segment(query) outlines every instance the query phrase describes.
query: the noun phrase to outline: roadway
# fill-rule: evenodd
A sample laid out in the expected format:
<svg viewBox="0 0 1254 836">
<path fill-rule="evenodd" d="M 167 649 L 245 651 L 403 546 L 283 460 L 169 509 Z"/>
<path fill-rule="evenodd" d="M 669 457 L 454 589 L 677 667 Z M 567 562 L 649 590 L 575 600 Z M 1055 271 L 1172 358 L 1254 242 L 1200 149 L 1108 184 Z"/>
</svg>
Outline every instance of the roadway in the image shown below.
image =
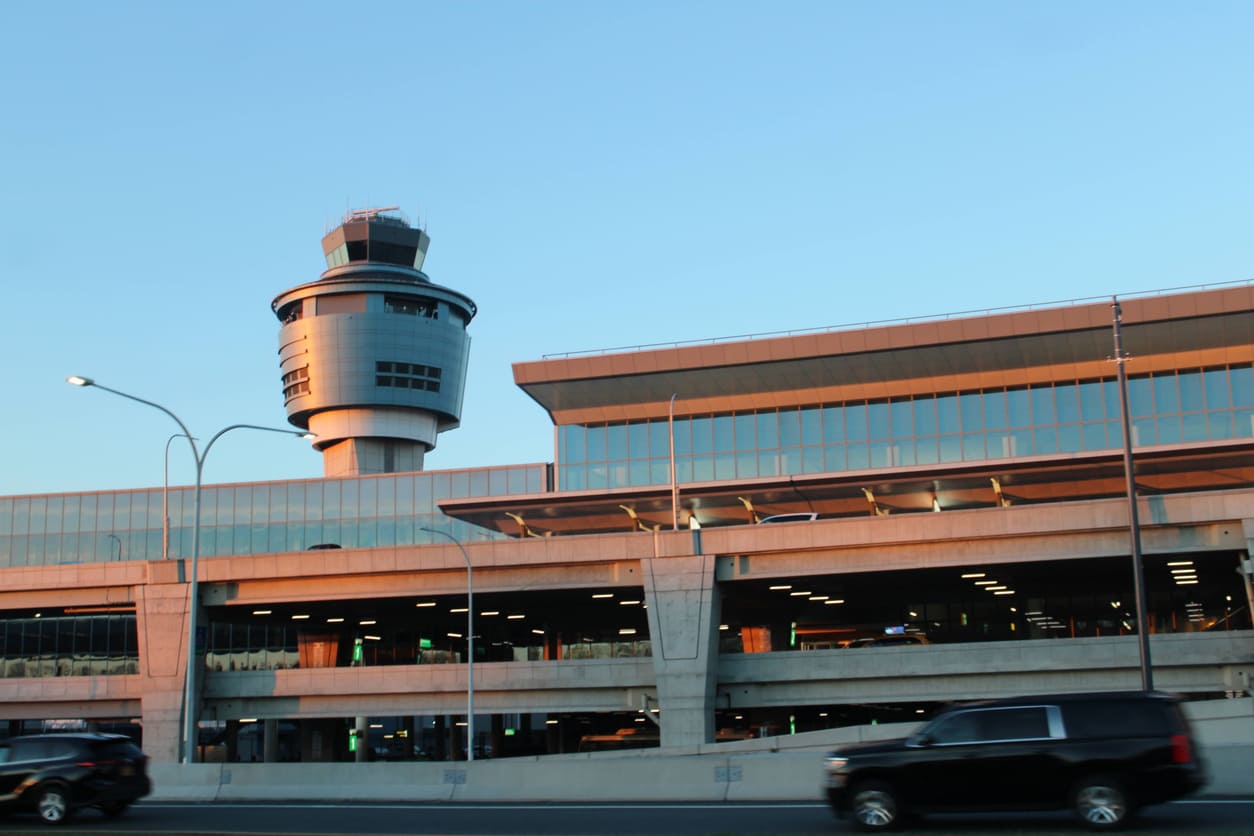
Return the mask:
<svg viewBox="0 0 1254 836">
<path fill-rule="evenodd" d="M 711 836 L 759 836 L 776 833 L 791 836 L 834 836 L 852 831 L 847 824 L 838 824 L 824 805 L 815 802 L 742 804 L 343 804 L 237 803 L 186 804 L 142 801 L 120 818 L 111 820 L 87 810 L 56 832 L 65 836 L 117 836 L 140 833 L 159 833 L 174 836 L 218 836 L 222 834 L 326 836 L 348 834 L 382 836 L 393 834 L 491 834 L 495 836 Z M 1254 799 L 1230 800 L 1199 799 L 1152 807 L 1142 814 L 1137 836 L 1212 834 L 1254 836 Z M 1014 816 L 995 815 L 931 817 L 920 821 L 912 831 L 935 836 L 999 836 L 1010 833 L 1040 836 L 1083 833 L 1064 813 Z M 0 821 L 0 836 L 48 836 L 49 829 L 32 816 L 18 815 Z"/>
</svg>

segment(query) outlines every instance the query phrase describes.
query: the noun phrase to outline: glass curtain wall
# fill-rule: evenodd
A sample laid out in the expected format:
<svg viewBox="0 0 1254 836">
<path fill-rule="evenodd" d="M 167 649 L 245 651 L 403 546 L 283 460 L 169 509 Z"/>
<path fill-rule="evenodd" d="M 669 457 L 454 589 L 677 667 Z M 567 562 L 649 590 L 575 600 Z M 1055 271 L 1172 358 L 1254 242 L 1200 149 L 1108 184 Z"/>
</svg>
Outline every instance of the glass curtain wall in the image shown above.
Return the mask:
<svg viewBox="0 0 1254 836">
<path fill-rule="evenodd" d="M 465 470 L 430 471 L 345 478 L 202 487 L 201 556 L 259 554 L 320 548 L 386 546 L 433 542 L 437 537 L 418 529 L 425 527 L 439 528 L 465 542 L 501 536 L 446 517 L 438 510 L 441 499 L 540 493 L 548 489 L 547 465 L 536 464 Z M 162 488 L 142 490 L 0 498 L 0 568 L 125 560 L 154 560 L 163 558 Z M 195 493 L 189 486 L 169 488 L 169 557 L 191 556 Z"/>
<path fill-rule="evenodd" d="M 1117 383 L 1114 378 L 954 393 L 678 418 L 673 422 L 677 481 L 685 483 L 883 468 L 1116 449 L 1123 443 Z M 1169 371 L 1129 379 L 1129 404 L 1134 446 L 1146 446 L 1254 437 L 1254 368 L 1247 365 L 1188 371 Z M 627 424 L 573 425 L 558 428 L 559 487 L 563 490 L 605 489 L 670 483 L 670 436 L 667 418 Z"/>
</svg>

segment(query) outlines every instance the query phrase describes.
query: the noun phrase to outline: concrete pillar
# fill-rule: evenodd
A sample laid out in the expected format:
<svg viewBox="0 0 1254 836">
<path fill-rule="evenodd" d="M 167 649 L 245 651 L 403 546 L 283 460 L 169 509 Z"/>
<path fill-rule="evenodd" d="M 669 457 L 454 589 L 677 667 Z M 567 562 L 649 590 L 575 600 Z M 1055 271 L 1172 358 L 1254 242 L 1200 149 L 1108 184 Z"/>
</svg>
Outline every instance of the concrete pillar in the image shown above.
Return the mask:
<svg viewBox="0 0 1254 836">
<path fill-rule="evenodd" d="M 364 716 L 357 716 L 355 719 L 355 728 L 357 740 L 357 746 L 355 754 L 355 762 L 362 763 L 367 761 L 370 747 L 369 740 L 369 727 L 368 718 Z"/>
<path fill-rule="evenodd" d="M 1240 556 L 1240 562 L 1237 570 L 1242 574 L 1247 600 L 1247 612 L 1253 625 L 1254 623 L 1254 519 L 1247 519 L 1242 521 L 1244 537 L 1246 541 L 1246 549 L 1244 554 Z"/>
<path fill-rule="evenodd" d="M 150 583 L 135 586 L 138 646 L 140 659 L 139 673 L 143 680 L 141 702 L 144 749 L 154 763 L 177 763 L 180 758 L 185 665 L 187 657 L 188 584 L 178 582 L 177 560 L 149 562 Z"/>
<path fill-rule="evenodd" d="M 659 555 L 655 548 L 655 556 L 641 562 L 659 704 L 639 707 L 660 709 L 662 746 L 690 746 L 714 741 L 720 605 L 714 578 L 715 559 L 713 555 Z M 688 537 L 668 537 L 667 546 L 687 541 Z M 655 534 L 655 542 L 669 535 Z"/>
<path fill-rule="evenodd" d="M 274 763 L 279 761 L 279 750 L 278 746 L 279 736 L 279 719 L 266 719 L 261 721 L 263 741 L 262 746 L 262 760 L 266 763 Z"/>
</svg>

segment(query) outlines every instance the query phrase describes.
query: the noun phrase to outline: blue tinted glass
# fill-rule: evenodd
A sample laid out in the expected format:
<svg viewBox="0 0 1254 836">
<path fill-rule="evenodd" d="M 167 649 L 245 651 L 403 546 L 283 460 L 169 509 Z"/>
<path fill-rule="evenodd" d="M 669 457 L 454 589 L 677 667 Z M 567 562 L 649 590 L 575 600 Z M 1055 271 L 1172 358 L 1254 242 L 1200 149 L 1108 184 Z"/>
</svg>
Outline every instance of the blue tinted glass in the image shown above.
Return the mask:
<svg viewBox="0 0 1254 836">
<path fill-rule="evenodd" d="M 808 446 L 802 449 L 802 473 L 815 473 L 824 472 L 824 454 L 822 446 Z"/>
<path fill-rule="evenodd" d="M 842 407 L 833 406 L 822 408 L 822 424 L 823 442 L 828 444 L 844 442 L 844 411 Z"/>
<path fill-rule="evenodd" d="M 851 441 L 864 441 L 869 438 L 868 429 L 868 412 L 866 404 L 853 404 L 844 406 L 844 412 L 846 440 Z"/>
<path fill-rule="evenodd" d="M 936 398 L 937 420 L 937 432 L 941 434 L 953 434 L 961 431 L 961 423 L 959 407 L 960 403 L 958 395 L 946 395 Z"/>
<path fill-rule="evenodd" d="M 587 471 L 587 488 L 595 490 L 609 488 L 609 480 L 606 464 L 589 464 Z"/>
<path fill-rule="evenodd" d="M 1056 427 L 1039 427 L 1033 431 L 1033 453 L 1037 455 L 1051 454 L 1058 452 L 1058 439 Z"/>
<path fill-rule="evenodd" d="M 869 437 L 874 440 L 884 440 L 891 437 L 892 427 L 889 403 L 884 402 L 868 404 L 868 421 Z"/>
<path fill-rule="evenodd" d="M 902 401 L 895 401 L 890 404 L 891 426 L 891 437 L 899 439 L 913 437 L 913 403 L 907 399 Z"/>
<path fill-rule="evenodd" d="M 1067 424 L 1059 427 L 1058 432 L 1058 452 L 1080 452 L 1083 448 L 1083 439 L 1080 425 L 1076 424 Z"/>
<path fill-rule="evenodd" d="M 358 487 L 358 503 L 359 511 L 358 516 L 367 517 L 377 516 L 377 500 L 378 490 L 377 479 L 360 479 L 356 483 Z"/>
<path fill-rule="evenodd" d="M 777 451 L 765 451 L 758 454 L 758 468 L 759 476 L 764 477 L 780 476 L 780 460 Z"/>
<path fill-rule="evenodd" d="M 673 426 L 674 449 L 676 456 L 686 456 L 691 455 L 693 449 L 692 434 L 692 419 L 675 419 Z"/>
<path fill-rule="evenodd" d="M 668 460 L 655 458 L 650 460 L 649 469 L 649 484 L 657 485 L 660 484 L 668 484 L 670 481 L 670 469 Z"/>
<path fill-rule="evenodd" d="M 1088 381 L 1078 385 L 1080 401 L 1081 418 L 1085 421 L 1092 421 L 1101 420 L 1106 417 L 1104 402 L 1104 384 L 1100 381 Z"/>
<path fill-rule="evenodd" d="M 650 455 L 648 438 L 649 424 L 642 422 L 637 422 L 628 426 L 628 455 L 634 459 L 647 459 Z"/>
<path fill-rule="evenodd" d="M 1166 416 L 1160 416 L 1157 420 L 1157 443 L 1162 444 L 1166 444 L 1179 443 L 1182 438 L 1182 423 L 1179 415 L 1170 415 Z"/>
<path fill-rule="evenodd" d="M 465 496 L 480 497 L 489 495 L 490 470 L 485 469 L 471 471 L 467 474 L 469 478 L 469 485 Z"/>
<path fill-rule="evenodd" d="M 1180 395 L 1175 374 L 1168 373 L 1154 376 L 1152 380 L 1154 393 L 1155 411 L 1160 415 L 1176 413 L 1180 411 Z"/>
<path fill-rule="evenodd" d="M 870 455 L 871 467 L 879 469 L 889 467 L 894 465 L 894 450 L 892 446 L 886 442 L 875 442 L 870 445 Z"/>
<path fill-rule="evenodd" d="M 713 426 L 714 450 L 721 453 L 728 453 L 735 450 L 735 418 L 730 415 L 721 415 L 713 418 Z"/>
<path fill-rule="evenodd" d="M 1006 397 L 1004 392 L 998 391 L 988 391 L 983 394 L 983 417 L 985 429 L 1002 429 L 1007 426 L 1006 409 Z M 964 430 L 968 428 L 964 420 Z"/>
<path fill-rule="evenodd" d="M 720 480 L 730 480 L 736 478 L 736 457 L 729 453 L 714 456 L 714 478 Z"/>
<path fill-rule="evenodd" d="M 826 471 L 842 471 L 847 468 L 846 457 L 846 449 L 844 445 L 829 445 L 824 448 L 824 464 Z"/>
<path fill-rule="evenodd" d="M 939 439 L 934 436 L 917 439 L 914 445 L 915 449 L 915 459 L 917 464 L 931 464 L 940 461 L 939 444 Z"/>
<path fill-rule="evenodd" d="M 1211 440 L 1222 440 L 1234 437 L 1234 429 L 1233 414 L 1230 412 L 1212 412 L 1208 414 L 1209 436 Z"/>
<path fill-rule="evenodd" d="M 692 448 L 694 453 L 699 454 L 711 453 L 713 449 L 713 419 L 708 417 L 692 418 Z"/>
<path fill-rule="evenodd" d="M 937 434 L 938 430 L 937 413 L 937 403 L 935 398 L 926 397 L 915 399 L 913 403 L 914 436 L 928 436 Z"/>
<path fill-rule="evenodd" d="M 1031 409 L 1031 424 L 1037 426 L 1059 423 L 1055 414 L 1054 391 L 1051 386 L 1038 386 L 1030 389 Z"/>
<path fill-rule="evenodd" d="M 607 457 L 607 428 L 603 425 L 587 427 L 586 432 L 587 454 L 587 460 L 594 463 L 604 461 Z"/>
<path fill-rule="evenodd" d="M 669 457 L 670 449 L 670 423 L 669 418 L 665 420 L 649 421 L 649 455 L 654 458 L 661 457 Z"/>
<path fill-rule="evenodd" d="M 1217 369 L 1204 372 L 1204 382 L 1206 393 L 1207 410 L 1226 409 L 1232 407 L 1231 395 L 1228 383 L 1227 369 Z"/>
<path fill-rule="evenodd" d="M 1029 430 L 1020 430 L 1009 433 L 1008 439 L 1010 447 L 1009 454 L 1016 457 L 1032 455 L 1033 450 L 1032 445 L 1032 432 Z"/>
<path fill-rule="evenodd" d="M 762 411 L 757 416 L 757 448 L 762 449 L 771 449 L 779 447 L 779 436 L 778 415 L 773 411 Z"/>
<path fill-rule="evenodd" d="M 1056 411 L 1056 419 L 1058 423 L 1071 423 L 1080 421 L 1080 412 L 1078 387 L 1074 384 L 1056 384 L 1054 388 L 1054 400 Z"/>
<path fill-rule="evenodd" d="M 781 465 L 782 472 L 787 475 L 796 474 L 801 472 L 801 453 L 800 448 L 787 448 L 781 451 L 781 456 L 782 460 Z"/>
<path fill-rule="evenodd" d="M 1136 377 L 1128 380 L 1128 392 L 1129 414 L 1134 417 L 1140 417 L 1152 415 L 1154 406 L 1152 379 L 1145 377 Z"/>
<path fill-rule="evenodd" d="M 1231 367 L 1230 378 L 1234 405 L 1238 407 L 1254 407 L 1254 366 Z"/>
<path fill-rule="evenodd" d="M 692 480 L 700 482 L 714 481 L 714 459 L 712 455 L 705 455 L 703 456 L 694 456 L 692 463 Z"/>
<path fill-rule="evenodd" d="M 978 392 L 960 394 L 959 398 L 961 417 L 961 429 L 965 432 L 978 432 L 984 428 L 983 407 L 983 395 Z"/>
<path fill-rule="evenodd" d="M 1181 409 L 1188 412 L 1205 410 L 1205 402 L 1201 374 L 1196 372 L 1180 373 L 1177 378 L 1179 389 Z"/>
<path fill-rule="evenodd" d="M 616 424 L 606 427 L 606 458 L 610 460 L 619 460 L 627 458 L 627 426 L 623 424 Z"/>
<path fill-rule="evenodd" d="M 587 461 L 586 430 L 583 426 L 574 426 L 565 426 L 559 429 L 561 449 L 561 462 L 566 463 L 575 463 Z"/>
<path fill-rule="evenodd" d="M 1007 392 L 1007 403 L 1010 427 L 1027 427 L 1032 425 L 1031 403 L 1028 389 L 1015 389 Z"/>
<path fill-rule="evenodd" d="M 754 450 L 757 444 L 756 427 L 756 416 L 754 412 L 737 414 L 734 420 L 734 430 L 736 442 L 735 449 L 739 451 L 747 451 Z"/>
<path fill-rule="evenodd" d="M 740 451 L 736 457 L 736 472 L 737 478 L 753 478 L 758 476 L 758 457 L 755 451 Z"/>
<path fill-rule="evenodd" d="M 1206 441 L 1207 425 L 1205 413 L 1195 412 L 1182 415 L 1182 440 L 1186 442 Z"/>
<path fill-rule="evenodd" d="M 801 443 L 806 446 L 823 444 L 822 429 L 822 410 L 818 408 L 807 408 L 800 411 L 801 425 Z"/>
<path fill-rule="evenodd" d="M 800 446 L 801 441 L 799 412 L 795 409 L 787 408 L 779 410 L 778 416 L 780 431 L 780 447 L 791 447 Z"/>
<path fill-rule="evenodd" d="M 945 462 L 957 462 L 963 460 L 962 438 L 958 435 L 947 435 L 940 437 L 940 461 Z"/>
<path fill-rule="evenodd" d="M 630 464 L 629 473 L 629 483 L 632 485 L 649 485 L 649 459 L 633 459 Z"/>
<path fill-rule="evenodd" d="M 1102 383 L 1106 417 L 1109 419 L 1116 419 L 1121 417 L 1121 412 L 1119 386 L 1117 379 L 1106 380 Z M 1122 441 L 1113 446 L 1122 446 Z"/>
</svg>

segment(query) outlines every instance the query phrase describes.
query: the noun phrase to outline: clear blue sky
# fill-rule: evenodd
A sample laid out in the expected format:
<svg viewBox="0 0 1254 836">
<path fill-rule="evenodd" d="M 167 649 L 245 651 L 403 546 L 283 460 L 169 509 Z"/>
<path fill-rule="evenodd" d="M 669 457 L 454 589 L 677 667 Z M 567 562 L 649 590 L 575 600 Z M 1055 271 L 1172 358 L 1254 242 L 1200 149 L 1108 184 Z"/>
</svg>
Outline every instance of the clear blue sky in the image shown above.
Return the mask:
<svg viewBox="0 0 1254 836">
<path fill-rule="evenodd" d="M 478 302 L 462 428 L 443 435 L 426 465 L 439 469 L 552 460 L 552 427 L 544 412 L 513 385 L 511 363 L 559 352 L 805 328 L 1248 279 L 1254 272 L 1254 4 L 1247 2 L 542 2 L 82 2 L 8 4 L 0 37 L 0 268 L 3 272 L 1 495 L 161 485 L 164 442 L 178 428 L 158 411 L 62 382 L 73 372 L 169 406 L 203 439 L 232 422 L 285 426 L 271 298 L 325 269 L 318 239 L 350 208 L 396 204 L 432 234 L 427 274 Z M 205 465 L 207 483 L 318 477 L 322 460 L 304 441 L 240 430 L 219 441 Z M 171 481 L 191 482 L 190 455 L 173 448 Z"/>
</svg>

